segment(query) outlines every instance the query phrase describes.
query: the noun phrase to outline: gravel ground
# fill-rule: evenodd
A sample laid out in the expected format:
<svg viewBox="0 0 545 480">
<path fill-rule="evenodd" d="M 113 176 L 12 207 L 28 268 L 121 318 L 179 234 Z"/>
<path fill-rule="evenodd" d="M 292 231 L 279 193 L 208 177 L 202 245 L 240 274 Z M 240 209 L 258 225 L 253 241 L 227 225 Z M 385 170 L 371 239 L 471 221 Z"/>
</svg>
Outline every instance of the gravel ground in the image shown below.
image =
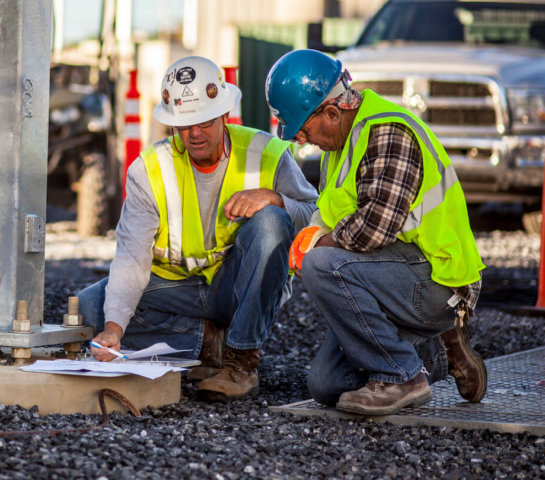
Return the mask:
<svg viewBox="0 0 545 480">
<path fill-rule="evenodd" d="M 355 421 L 271 413 L 267 408 L 309 398 L 305 383 L 306 371 L 325 334 L 325 323 L 317 309 L 311 304 L 301 283 L 295 282 L 294 297 L 279 312 L 274 330 L 264 348 L 260 367 L 261 393 L 255 398 L 226 405 L 209 405 L 195 401 L 195 388 L 184 384 L 182 402 L 157 409 L 145 409 L 141 418 L 119 413 L 111 414 L 109 426 L 82 434 L 37 435 L 0 438 L 0 479 L 34 478 L 147 479 L 179 478 L 229 480 L 243 478 L 284 479 L 403 479 L 426 478 L 456 479 L 545 478 L 545 439 L 523 434 L 508 434 L 435 427 L 404 427 Z M 479 248 L 488 267 L 484 274 L 484 290 L 472 324 L 474 346 L 486 359 L 543 345 L 545 337 L 545 326 L 531 318 L 509 313 L 502 306 L 534 305 L 536 301 L 540 238 L 517 231 L 477 232 Z M 112 233 L 106 238 L 80 239 L 70 229 L 71 223 L 48 224 L 46 258 L 45 321 L 57 323 L 66 309 L 67 297 L 104 276 L 115 247 Z M 0 405 L 0 430 L 59 429 L 99 425 L 100 416 L 66 415 L 39 416 L 34 409 Z"/>
</svg>

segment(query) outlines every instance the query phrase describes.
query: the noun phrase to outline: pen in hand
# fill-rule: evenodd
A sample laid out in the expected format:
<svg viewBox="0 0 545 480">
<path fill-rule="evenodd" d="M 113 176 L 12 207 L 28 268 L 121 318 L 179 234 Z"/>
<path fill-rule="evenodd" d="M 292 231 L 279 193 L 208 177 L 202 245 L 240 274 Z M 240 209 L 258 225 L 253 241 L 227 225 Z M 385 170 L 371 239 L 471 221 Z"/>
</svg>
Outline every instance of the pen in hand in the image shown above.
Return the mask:
<svg viewBox="0 0 545 480">
<path fill-rule="evenodd" d="M 111 348 L 104 346 L 92 341 L 90 341 L 90 345 L 93 347 L 98 348 L 103 348 L 105 349 L 112 354 L 118 357 L 126 360 L 128 359 L 127 355 L 125 355 Z"/>
</svg>

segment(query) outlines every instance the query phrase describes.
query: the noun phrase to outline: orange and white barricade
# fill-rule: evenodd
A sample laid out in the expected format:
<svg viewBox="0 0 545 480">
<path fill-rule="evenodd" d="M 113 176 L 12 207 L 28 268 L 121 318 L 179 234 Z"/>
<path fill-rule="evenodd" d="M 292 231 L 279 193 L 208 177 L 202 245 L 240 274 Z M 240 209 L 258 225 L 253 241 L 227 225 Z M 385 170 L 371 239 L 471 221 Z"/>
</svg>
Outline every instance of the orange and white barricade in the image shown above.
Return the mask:
<svg viewBox="0 0 545 480">
<path fill-rule="evenodd" d="M 123 201 L 126 195 L 125 188 L 127 172 L 130 165 L 139 155 L 142 149 L 142 145 L 140 133 L 140 94 L 137 87 L 137 70 L 131 70 L 130 77 L 129 88 L 126 95 L 125 106 L 125 156 L 123 170 Z"/>
<path fill-rule="evenodd" d="M 238 66 L 228 66 L 223 68 L 225 73 L 225 80 L 229 83 L 237 85 L 237 74 Z M 241 113 L 240 102 L 230 111 L 229 119 L 227 123 L 233 124 L 242 125 Z"/>
</svg>

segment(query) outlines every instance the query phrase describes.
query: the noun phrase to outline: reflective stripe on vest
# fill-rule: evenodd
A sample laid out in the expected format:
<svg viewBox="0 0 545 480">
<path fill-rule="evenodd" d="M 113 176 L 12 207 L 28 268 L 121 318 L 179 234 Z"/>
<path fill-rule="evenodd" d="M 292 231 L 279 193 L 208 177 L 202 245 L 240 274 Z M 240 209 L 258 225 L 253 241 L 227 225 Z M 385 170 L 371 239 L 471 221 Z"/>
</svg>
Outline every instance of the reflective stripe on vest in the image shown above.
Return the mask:
<svg viewBox="0 0 545 480">
<path fill-rule="evenodd" d="M 155 245 L 153 247 L 153 255 L 159 258 L 168 258 L 172 265 L 185 267 L 189 271 L 190 271 L 196 268 L 203 268 L 215 264 L 220 259 L 225 256 L 232 246 L 233 245 L 228 246 L 223 250 L 219 252 L 214 252 L 207 255 L 207 257 L 200 258 L 192 257 L 183 257 L 180 253 L 180 256 L 170 250 L 168 246 L 165 248 L 160 248 Z"/>
<path fill-rule="evenodd" d="M 323 156 L 321 165 L 320 170 L 319 190 L 321 193 L 325 187 L 327 183 L 327 174 L 330 156 L 330 151 L 326 151 Z"/>
<path fill-rule="evenodd" d="M 172 159 L 164 155 L 157 155 L 158 161 L 160 165 L 166 198 L 170 247 L 160 248 L 154 245 L 153 250 L 154 255 L 160 258 L 168 258 L 172 265 L 184 266 L 190 271 L 196 268 L 204 268 L 215 263 L 225 255 L 232 246 L 227 246 L 223 251 L 210 253 L 206 258 L 183 257 L 182 250 L 183 218 L 181 206 L 181 198 Z M 244 185 L 244 190 L 260 188 L 261 164 L 263 152 L 273 136 L 264 132 L 257 132 L 251 140 L 247 149 Z M 213 218 L 217 217 L 215 212 Z"/>
<path fill-rule="evenodd" d="M 200 217 L 199 202 L 193 170 L 188 154 L 178 136 L 166 138 L 141 153 L 159 213 L 159 226 L 152 249 L 153 253 L 152 273 L 169 280 L 181 280 L 194 275 L 203 275 L 209 284 L 221 265 L 223 258 L 234 243 L 240 224 L 228 222 L 223 213 L 223 208 L 233 194 L 246 188 L 251 189 L 260 188 L 273 189 L 278 163 L 286 150 L 292 148 L 291 144 L 264 132 L 236 125 L 226 125 L 231 139 L 231 151 L 219 192 L 212 208 L 211 217 L 204 219 Z M 213 243 L 206 247 L 202 220 L 214 222 L 210 226 Z"/>
<path fill-rule="evenodd" d="M 255 134 L 250 143 L 247 150 L 246 161 L 246 166 L 244 186 L 245 190 L 260 188 L 261 162 L 263 152 L 273 136 L 264 132 L 260 131 Z"/>
<path fill-rule="evenodd" d="M 348 175 L 352 166 L 353 158 L 353 153 L 360 135 L 367 122 L 375 119 L 397 117 L 406 121 L 419 137 L 426 146 L 432 155 L 437 165 L 441 178 L 441 182 L 424 193 L 421 203 L 411 210 L 400 232 L 407 232 L 416 228 L 421 225 L 423 216 L 438 206 L 443 202 L 448 189 L 458 181 L 453 165 L 451 164 L 445 168 L 425 129 L 409 115 L 398 112 L 385 112 L 367 117 L 354 126 L 352 132 L 348 151 L 336 182 L 336 187 L 340 188 Z M 329 151 L 324 157 L 322 171 L 327 172 L 327 167 L 329 159 Z M 320 177 L 320 191 L 325 187 L 327 174 Z M 321 186 L 323 180 L 325 186 Z"/>
<path fill-rule="evenodd" d="M 416 243 L 432 266 L 431 278 L 438 283 L 452 287 L 468 285 L 480 279 L 480 270 L 484 269 L 470 226 L 463 192 L 453 167 L 444 149 L 428 128 L 406 110 L 379 96 L 370 90 L 362 92 L 364 99 L 351 130 L 349 140 L 342 150 L 333 151 L 323 155 L 321 176 L 325 174 L 326 183 L 317 202 L 322 219 L 330 228 L 334 228 L 340 220 L 358 210 L 358 197 L 357 180 L 361 163 L 365 155 L 373 126 L 390 123 L 398 123 L 413 131 L 422 151 L 423 169 L 422 183 L 416 197 L 411 204 L 408 215 L 397 237 L 400 241 Z"/>
</svg>

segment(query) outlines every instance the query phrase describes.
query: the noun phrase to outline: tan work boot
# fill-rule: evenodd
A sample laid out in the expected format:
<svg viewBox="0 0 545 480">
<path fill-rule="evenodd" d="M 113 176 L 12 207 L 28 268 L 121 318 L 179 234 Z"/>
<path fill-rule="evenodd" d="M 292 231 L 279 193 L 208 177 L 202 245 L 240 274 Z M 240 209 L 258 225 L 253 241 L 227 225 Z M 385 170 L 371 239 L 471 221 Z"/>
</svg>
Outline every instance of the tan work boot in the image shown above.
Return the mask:
<svg viewBox="0 0 545 480">
<path fill-rule="evenodd" d="M 223 346 L 226 329 L 220 327 L 213 321 L 206 319 L 204 321 L 204 332 L 201 350 L 198 358 L 201 362 L 201 365 L 192 367 L 188 375 L 188 380 L 193 381 L 199 381 L 215 375 L 222 364 Z"/>
<path fill-rule="evenodd" d="M 365 415 L 383 415 L 394 414 L 402 408 L 408 406 L 417 407 L 428 403 L 432 398 L 432 393 L 425 374 L 422 372 L 408 382 L 401 384 L 386 383 L 373 380 L 370 380 L 366 386 L 355 391 L 346 392 L 341 395 L 337 404 L 336 408 L 343 411 Z"/>
<path fill-rule="evenodd" d="M 259 382 L 257 369 L 259 362 L 259 349 L 240 350 L 226 346 L 222 366 L 215 375 L 202 381 L 199 385 L 197 391 L 197 399 L 211 402 L 227 402 L 238 399 L 242 399 L 250 395 L 258 393 L 259 389 Z"/>
<path fill-rule="evenodd" d="M 480 402 L 485 395 L 487 388 L 487 370 L 484 364 L 482 357 L 470 346 L 469 342 L 471 335 L 468 322 L 470 315 L 466 312 L 465 317 L 456 322 L 454 329 L 441 334 L 446 350 L 447 354 L 449 374 L 455 378 L 458 391 L 461 397 L 470 402 Z"/>
</svg>

